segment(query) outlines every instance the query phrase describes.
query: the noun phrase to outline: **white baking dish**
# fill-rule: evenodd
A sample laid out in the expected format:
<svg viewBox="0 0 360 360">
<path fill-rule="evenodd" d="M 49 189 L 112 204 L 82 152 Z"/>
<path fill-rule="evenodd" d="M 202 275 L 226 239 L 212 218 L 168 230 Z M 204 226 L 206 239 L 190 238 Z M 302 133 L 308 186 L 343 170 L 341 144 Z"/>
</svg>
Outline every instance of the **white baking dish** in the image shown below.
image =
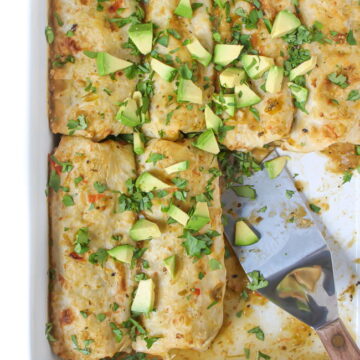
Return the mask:
<svg viewBox="0 0 360 360">
<path fill-rule="evenodd" d="M 40 0 L 31 0 L 31 91 L 29 146 L 29 156 L 28 161 L 31 165 L 29 193 L 31 206 L 30 217 L 31 231 L 30 262 L 30 321 L 31 325 L 30 332 L 31 349 L 30 360 L 50 360 L 55 358 L 44 335 L 45 325 L 47 321 L 48 269 L 48 218 L 45 191 L 47 180 L 47 158 L 56 143 L 56 138 L 49 132 L 47 112 L 47 46 L 44 35 L 44 30 L 47 23 L 47 8 L 46 1 Z M 360 312 L 359 305 L 359 290 L 351 302 L 349 296 L 340 294 L 351 284 L 355 283 L 359 265 L 354 264 L 354 260 L 360 257 L 360 244 L 354 241 L 358 236 L 360 228 L 360 177 L 357 173 L 351 182 L 342 187 L 340 177 L 325 172 L 325 158 L 317 154 L 302 155 L 296 154 L 291 156 L 295 160 L 290 162 L 290 168 L 295 173 L 299 173 L 298 179 L 306 183 L 304 194 L 309 199 L 326 197 L 331 209 L 323 213 L 319 219 L 324 227 L 324 232 L 333 250 L 335 264 L 337 292 L 342 299 L 340 303 L 340 312 L 349 329 L 359 337 Z M 282 316 L 273 311 L 274 307 L 268 306 L 267 319 L 267 326 L 271 328 L 271 317 Z M 228 354 L 237 354 L 236 348 L 242 348 L 244 344 L 233 344 Z M 282 329 L 272 328 L 272 333 L 277 334 Z M 209 360 L 222 360 L 217 357 Z M 286 359 L 277 355 L 277 359 Z"/>
</svg>

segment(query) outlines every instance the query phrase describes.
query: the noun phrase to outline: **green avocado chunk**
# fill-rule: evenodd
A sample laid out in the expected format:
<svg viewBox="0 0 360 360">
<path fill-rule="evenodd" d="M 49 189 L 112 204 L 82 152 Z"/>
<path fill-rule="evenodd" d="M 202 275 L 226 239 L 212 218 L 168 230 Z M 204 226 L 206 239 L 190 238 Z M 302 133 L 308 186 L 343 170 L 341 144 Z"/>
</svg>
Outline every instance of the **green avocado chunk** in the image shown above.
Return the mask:
<svg viewBox="0 0 360 360">
<path fill-rule="evenodd" d="M 241 220 L 236 223 L 235 240 L 235 245 L 238 246 L 246 246 L 251 245 L 259 241 L 259 238 L 251 228 L 247 225 L 245 221 Z"/>
<path fill-rule="evenodd" d="M 186 225 L 189 219 L 189 216 L 182 210 L 178 207 L 172 204 L 171 204 L 167 212 L 168 215 L 179 223 L 184 226 Z"/>
<path fill-rule="evenodd" d="M 186 161 L 182 161 L 172 165 L 165 168 L 166 173 L 169 174 L 170 174 L 187 170 L 189 167 L 189 162 L 187 159 Z"/>
<path fill-rule="evenodd" d="M 176 15 L 187 18 L 192 18 L 193 14 L 193 12 L 190 0 L 180 0 L 174 12 Z"/>
<path fill-rule="evenodd" d="M 241 57 L 241 61 L 246 72 L 249 77 L 253 79 L 257 79 L 259 78 L 274 65 L 274 60 L 271 58 L 263 56 L 253 55 L 244 55 Z"/>
<path fill-rule="evenodd" d="M 310 59 L 302 63 L 295 68 L 290 71 L 289 77 L 290 81 L 294 80 L 296 77 L 304 75 L 315 68 L 317 61 L 317 56 L 312 56 Z"/>
<path fill-rule="evenodd" d="M 226 44 L 217 44 L 215 45 L 214 54 L 214 62 L 219 65 L 224 66 L 228 65 L 229 64 L 233 61 L 238 58 L 240 54 L 243 47 L 242 45 Z"/>
<path fill-rule="evenodd" d="M 197 86 L 190 80 L 182 79 L 180 79 L 177 91 L 177 101 L 181 102 L 185 102 L 184 101 L 193 103 L 198 104 L 202 104 L 203 99 L 202 98 L 202 90 Z"/>
<path fill-rule="evenodd" d="M 292 94 L 296 100 L 297 101 L 301 103 L 302 103 L 306 102 L 308 98 L 309 90 L 306 88 L 298 85 L 294 83 L 289 82 L 288 85 Z"/>
<path fill-rule="evenodd" d="M 186 46 L 192 57 L 200 63 L 205 66 L 208 66 L 211 61 L 212 56 L 202 45 L 198 39 L 194 38 L 190 43 L 186 45 Z"/>
<path fill-rule="evenodd" d="M 195 210 L 193 214 L 188 222 L 186 226 L 186 228 L 192 230 L 197 231 L 201 230 L 204 226 L 210 222 L 210 216 L 208 206 L 206 202 L 198 202 L 196 205 Z"/>
<path fill-rule="evenodd" d="M 283 67 L 275 66 L 274 66 L 270 68 L 266 81 L 265 86 L 266 91 L 272 94 L 279 93 L 277 92 L 281 91 L 283 78 L 284 74 L 284 70 Z"/>
<path fill-rule="evenodd" d="M 219 129 L 222 125 L 222 121 L 211 109 L 207 104 L 205 107 L 204 115 L 205 115 L 206 128 L 208 129 L 212 129 L 217 133 Z"/>
<path fill-rule="evenodd" d="M 139 155 L 143 154 L 145 150 L 144 146 L 144 142 L 142 138 L 142 134 L 138 132 L 134 132 L 133 137 L 133 149 L 135 153 L 135 154 Z"/>
<path fill-rule="evenodd" d="M 127 126 L 133 127 L 137 126 L 141 123 L 141 119 L 138 113 L 138 106 L 136 100 L 132 98 L 127 98 L 124 102 L 120 107 L 118 111 L 116 116 L 116 120 L 120 121 L 123 124 Z"/>
<path fill-rule="evenodd" d="M 274 38 L 280 37 L 289 33 L 293 31 L 301 25 L 301 23 L 299 19 L 292 13 L 287 10 L 281 10 L 277 15 L 273 24 L 271 33 L 271 37 Z"/>
<path fill-rule="evenodd" d="M 152 279 L 148 279 L 144 280 L 140 280 L 139 283 L 134 300 L 131 307 L 131 311 L 137 313 L 148 313 L 152 311 L 154 307 L 155 295 L 155 287 L 154 283 Z"/>
<path fill-rule="evenodd" d="M 165 64 L 158 60 L 152 57 L 151 62 L 151 68 L 163 79 L 168 82 L 171 82 L 175 77 L 177 70 L 169 65 Z"/>
<path fill-rule="evenodd" d="M 217 103 L 221 105 L 226 108 L 225 109 L 226 113 L 231 116 L 234 116 L 235 113 L 236 103 L 235 95 L 233 94 L 214 94 L 213 96 L 213 100 Z"/>
<path fill-rule="evenodd" d="M 120 245 L 113 248 L 107 251 L 108 254 L 113 257 L 117 260 L 126 263 L 130 264 L 132 260 L 133 254 L 135 249 L 133 246 L 125 244 L 126 245 Z"/>
<path fill-rule="evenodd" d="M 163 262 L 167 269 L 169 273 L 171 278 L 174 279 L 174 278 L 176 274 L 176 255 L 172 255 L 164 259 Z"/>
<path fill-rule="evenodd" d="M 235 88 L 236 104 L 237 108 L 249 107 L 258 103 L 262 100 L 261 99 L 247 84 L 243 83 L 244 84 L 237 85 Z"/>
<path fill-rule="evenodd" d="M 137 179 L 135 183 L 136 187 L 138 187 L 141 191 L 148 192 L 155 190 L 160 190 L 172 187 L 169 185 L 157 178 L 155 176 L 148 172 L 143 172 Z"/>
<path fill-rule="evenodd" d="M 144 55 L 145 55 L 151 52 L 152 48 L 153 34 L 153 24 L 151 23 L 148 23 L 144 24 L 135 24 L 131 25 L 128 32 L 130 38 L 134 43 L 140 52 Z"/>
<path fill-rule="evenodd" d="M 193 142 L 193 146 L 194 146 L 204 151 L 214 154 L 218 154 L 220 151 L 216 138 L 212 129 L 208 129 L 199 136 L 195 142 Z"/>
<path fill-rule="evenodd" d="M 99 74 L 99 75 L 104 76 L 113 73 L 117 71 L 122 70 L 133 65 L 132 63 L 122 59 L 113 56 L 105 52 L 98 52 L 96 58 L 97 70 Z"/>
<path fill-rule="evenodd" d="M 157 224 L 150 221 L 146 219 L 140 219 L 134 224 L 130 230 L 129 234 L 132 240 L 138 241 L 149 240 L 160 237 L 161 233 L 159 228 Z"/>
<path fill-rule="evenodd" d="M 284 168 L 287 162 L 291 158 L 288 156 L 281 156 L 274 159 L 264 162 L 264 166 L 267 171 L 270 178 L 271 179 L 278 177 Z"/>
<path fill-rule="evenodd" d="M 227 68 L 221 72 L 219 78 L 221 86 L 222 86 L 226 88 L 233 88 L 237 85 L 238 85 L 246 79 L 246 74 L 244 70 L 243 69 L 231 67 L 232 68 Z"/>
</svg>

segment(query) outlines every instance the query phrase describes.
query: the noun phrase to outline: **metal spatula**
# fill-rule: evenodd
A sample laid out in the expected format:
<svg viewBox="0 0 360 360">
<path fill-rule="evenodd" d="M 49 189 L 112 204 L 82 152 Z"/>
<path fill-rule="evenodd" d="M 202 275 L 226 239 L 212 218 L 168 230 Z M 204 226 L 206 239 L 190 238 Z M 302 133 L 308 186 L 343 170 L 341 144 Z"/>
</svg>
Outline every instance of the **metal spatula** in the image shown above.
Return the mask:
<svg viewBox="0 0 360 360">
<path fill-rule="evenodd" d="M 225 190 L 222 195 L 223 210 L 227 218 L 225 233 L 246 272 L 259 271 L 268 282 L 268 286 L 257 290 L 263 295 L 286 311 L 315 329 L 332 360 L 360 360 L 360 354 L 359 349 L 339 318 L 338 312 L 333 269 L 330 251 L 320 231 L 313 221 L 310 211 L 299 193 L 295 187 L 291 176 L 286 167 L 276 179 L 270 179 L 265 169 L 248 178 L 248 184 L 254 185 L 257 195 L 255 200 L 237 196 L 232 188 Z M 243 218 L 252 220 L 254 230 L 260 234 L 260 240 L 251 246 L 234 246 L 235 224 L 239 218 Z M 278 156 L 275 150 L 266 160 L 274 158 Z"/>
</svg>

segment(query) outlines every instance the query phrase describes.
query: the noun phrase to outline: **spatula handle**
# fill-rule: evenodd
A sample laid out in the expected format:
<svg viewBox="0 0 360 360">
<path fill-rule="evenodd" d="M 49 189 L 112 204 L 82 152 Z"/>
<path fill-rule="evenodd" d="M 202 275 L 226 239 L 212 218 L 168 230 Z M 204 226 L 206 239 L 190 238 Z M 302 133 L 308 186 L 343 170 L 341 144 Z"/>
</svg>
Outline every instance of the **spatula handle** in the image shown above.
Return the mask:
<svg viewBox="0 0 360 360">
<path fill-rule="evenodd" d="M 339 318 L 333 322 L 317 330 L 317 332 L 321 340 L 331 359 L 332 360 L 360 360 L 360 351 L 357 345 L 345 327 L 343 323 Z"/>
</svg>

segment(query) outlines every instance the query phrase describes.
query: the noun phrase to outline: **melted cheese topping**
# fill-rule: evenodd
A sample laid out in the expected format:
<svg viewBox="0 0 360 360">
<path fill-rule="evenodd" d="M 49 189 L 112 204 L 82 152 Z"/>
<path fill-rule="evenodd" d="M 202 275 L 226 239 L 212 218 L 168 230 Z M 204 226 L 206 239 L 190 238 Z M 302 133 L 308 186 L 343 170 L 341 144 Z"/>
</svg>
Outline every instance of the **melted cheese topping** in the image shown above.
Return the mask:
<svg viewBox="0 0 360 360">
<path fill-rule="evenodd" d="M 150 267 L 142 271 L 155 280 L 156 286 L 156 296 L 155 311 L 142 319 L 144 325 L 151 336 L 160 336 L 159 340 L 154 343 L 151 348 L 147 349 L 144 341 L 138 338 L 133 347 L 137 351 L 166 355 L 170 349 L 193 349 L 201 351 L 207 349 L 221 327 L 223 318 L 223 300 L 225 285 L 224 244 L 222 233 L 220 196 L 218 178 L 212 181 L 210 186 L 213 190 L 213 199 L 209 207 L 211 222 L 202 229 L 201 233 L 210 230 L 215 230 L 221 235 L 214 238 L 211 254 L 202 256 L 198 261 L 187 255 L 183 243 L 184 239 L 179 237 L 183 234 L 183 226 L 177 223 L 168 225 L 166 222 L 168 218 L 167 214 L 161 211 L 161 206 L 167 206 L 171 200 L 172 192 L 160 199 L 154 198 L 152 210 L 145 213 L 148 218 L 155 221 L 160 225 L 162 233 L 161 238 L 150 240 L 146 246 L 148 249 L 143 256 L 149 263 Z M 150 171 L 162 179 L 171 183 L 170 179 L 180 177 L 189 181 L 186 187 L 189 191 L 186 201 L 175 201 L 176 205 L 187 212 L 194 203 L 192 197 L 203 193 L 208 182 L 212 176 L 208 171 L 212 168 L 217 168 L 217 163 L 212 155 L 196 149 L 192 146 L 190 141 L 175 143 L 164 140 L 152 140 L 148 145 L 144 154 L 139 157 L 139 171 Z M 175 277 L 172 281 L 164 266 L 163 260 L 170 255 L 177 255 L 177 268 Z M 173 164 L 187 159 L 190 165 L 188 170 L 170 175 L 166 175 L 164 168 Z M 159 161 L 155 165 L 145 162 L 151 153 L 158 153 L 167 157 Z M 210 259 L 216 259 L 221 265 L 221 269 L 211 270 L 209 266 Z M 205 273 L 204 279 L 199 279 L 199 272 Z"/>
<path fill-rule="evenodd" d="M 103 11 L 96 11 L 97 0 L 52 0 L 52 11 L 59 15 L 64 24 L 60 27 L 56 20 L 52 19 L 56 39 L 51 47 L 51 61 L 55 61 L 57 55 L 72 55 L 75 59 L 75 63 L 68 63 L 59 68 L 52 67 L 50 71 L 50 118 L 51 128 L 54 133 L 69 134 L 67 124 L 69 120 L 76 120 L 79 115 L 85 115 L 88 125 L 86 129 L 76 131 L 76 135 L 88 137 L 98 141 L 110 135 L 132 132 L 131 128 L 124 126 L 114 118 L 118 109 L 117 103 L 125 100 L 135 90 L 136 80 L 130 80 L 119 71 L 116 75 L 116 81 L 107 76 L 98 76 L 96 68 L 96 60 L 88 57 L 82 53 L 85 50 L 94 52 L 105 51 L 120 58 L 134 62 L 139 60 L 136 56 L 131 55 L 129 50 L 120 46 L 128 40 L 128 25 L 120 29 L 106 19 L 116 17 L 116 10 L 124 7 L 123 18 L 133 14 L 137 4 L 135 0 L 119 0 L 100 3 L 105 7 Z M 74 35 L 70 37 L 65 34 L 73 28 Z M 96 91 L 91 90 L 96 87 Z"/>
<path fill-rule="evenodd" d="M 98 144 L 79 137 L 63 137 L 54 154 L 57 160 L 70 163 L 74 166 L 70 172 L 61 172 L 61 167 L 52 161 L 50 169 L 59 173 L 61 187 L 56 193 L 52 188 L 49 192 L 51 233 L 51 256 L 50 267 L 54 273 L 50 288 L 50 320 L 54 326 L 53 335 L 57 341 L 51 343 L 54 353 L 65 359 L 97 359 L 113 355 L 119 351 L 130 351 L 131 342 L 124 328 L 122 341 L 117 343 L 109 323 L 114 321 L 121 330 L 121 323 L 130 317 L 130 296 L 134 288 L 133 277 L 135 272 L 126 265 L 109 258 L 103 266 L 88 262 L 89 256 L 100 248 L 110 249 L 119 244 L 112 239 L 112 235 L 122 235 L 122 243 L 132 243 L 127 234 L 135 219 L 135 214 L 131 212 L 115 213 L 118 196 L 109 190 L 126 191 L 125 181 L 134 176 L 135 167 L 134 158 L 130 146 L 110 141 Z M 80 228 L 87 228 L 89 236 L 89 251 L 78 255 L 74 250 L 76 234 Z M 71 338 L 72 334 L 76 336 L 80 348 L 84 348 L 84 340 L 94 340 L 89 346 L 92 352 L 87 356 L 75 349 Z M 107 185 L 108 189 L 100 194 L 94 189 L 95 181 Z M 64 206 L 63 201 L 64 194 L 73 196 L 74 206 Z M 99 314 L 106 314 L 106 319 L 101 322 L 95 317 Z M 118 308 L 115 312 L 110 308 L 113 303 L 118 303 Z M 80 176 L 82 180 L 76 186 L 74 180 Z M 84 311 L 88 315 L 85 319 L 79 311 Z"/>
<path fill-rule="evenodd" d="M 318 62 L 317 66 L 307 77 L 307 86 L 309 90 L 309 99 L 306 105 L 307 114 L 299 110 L 296 113 L 296 117 L 294 125 L 289 138 L 283 145 L 284 148 L 295 151 L 308 152 L 320 150 L 324 149 L 332 144 L 340 142 L 347 142 L 356 144 L 360 143 L 360 101 L 348 101 L 347 98 L 351 90 L 358 90 L 360 86 L 360 67 L 359 63 L 360 51 L 358 47 L 346 45 L 325 45 L 313 44 L 309 47 L 312 54 L 318 56 Z M 334 72 L 346 76 L 349 86 L 344 89 L 329 80 L 328 75 Z"/>
<path fill-rule="evenodd" d="M 174 61 L 172 66 L 179 67 L 176 57 L 182 62 L 186 62 L 190 69 L 192 68 L 192 61 L 191 56 L 187 49 L 181 44 L 187 39 L 191 40 L 194 35 L 208 51 L 212 52 L 213 44 L 211 30 L 211 25 L 208 12 L 211 11 L 211 2 L 207 0 L 198 1 L 204 5 L 195 10 L 192 18 L 188 19 L 174 15 L 174 11 L 178 3 L 178 0 L 150 0 L 146 9 L 147 21 L 154 23 L 158 26 L 158 32 L 168 29 L 176 30 L 180 34 L 181 40 L 170 35 L 168 48 L 158 44 L 155 48 L 161 55 L 168 54 L 172 51 L 175 51 L 171 55 Z M 162 137 L 167 139 L 176 140 L 179 136 L 181 132 L 191 132 L 200 131 L 205 128 L 204 114 L 201 105 L 187 103 L 179 104 L 176 100 L 176 86 L 175 82 L 169 83 L 162 79 L 155 73 L 154 80 L 154 94 L 152 97 L 150 111 L 151 122 L 143 126 L 143 131 L 148 137 L 159 138 L 162 132 Z M 193 60 L 196 67 L 194 75 L 196 79 L 195 84 L 203 90 L 203 103 L 205 104 L 210 101 L 213 91 L 212 78 L 214 74 L 212 66 L 205 67 Z"/>
</svg>

